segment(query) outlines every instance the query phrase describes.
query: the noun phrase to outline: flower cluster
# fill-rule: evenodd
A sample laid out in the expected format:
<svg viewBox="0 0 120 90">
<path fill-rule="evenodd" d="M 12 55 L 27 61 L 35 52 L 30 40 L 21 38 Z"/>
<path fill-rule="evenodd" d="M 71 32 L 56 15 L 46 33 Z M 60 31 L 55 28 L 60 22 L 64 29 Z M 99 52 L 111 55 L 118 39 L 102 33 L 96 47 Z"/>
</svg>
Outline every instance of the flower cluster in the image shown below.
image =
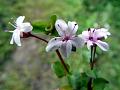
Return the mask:
<svg viewBox="0 0 120 90">
<path fill-rule="evenodd" d="M 90 49 L 90 47 L 96 45 L 100 47 L 103 51 L 107 51 L 109 47 L 109 45 L 105 42 L 101 41 L 104 39 L 107 39 L 107 36 L 110 35 L 110 31 L 109 33 L 108 29 L 102 28 L 90 28 L 87 30 L 82 32 L 82 34 L 76 35 L 76 33 L 78 29 L 78 24 L 74 21 L 68 21 L 68 22 L 67 24 L 64 20 L 58 19 L 55 23 L 55 27 L 59 35 L 59 37 L 55 37 L 51 39 L 48 43 L 47 48 L 46 46 L 46 51 L 48 52 L 50 51 L 59 49 L 60 51 L 64 57 L 68 57 L 69 56 L 71 52 L 73 47 L 78 48 L 82 47 L 85 44 L 87 44 L 88 49 Z M 26 16 L 21 16 L 19 17 L 18 17 L 15 23 L 15 26 L 13 25 L 15 28 L 14 32 L 13 30 L 12 33 L 13 31 L 12 40 L 11 38 L 10 44 L 13 44 L 14 41 L 18 46 L 21 46 L 20 38 L 25 36 L 23 35 L 31 32 L 33 28 L 29 22 L 27 22 L 23 23 L 23 21 L 25 17 Z"/>
</svg>

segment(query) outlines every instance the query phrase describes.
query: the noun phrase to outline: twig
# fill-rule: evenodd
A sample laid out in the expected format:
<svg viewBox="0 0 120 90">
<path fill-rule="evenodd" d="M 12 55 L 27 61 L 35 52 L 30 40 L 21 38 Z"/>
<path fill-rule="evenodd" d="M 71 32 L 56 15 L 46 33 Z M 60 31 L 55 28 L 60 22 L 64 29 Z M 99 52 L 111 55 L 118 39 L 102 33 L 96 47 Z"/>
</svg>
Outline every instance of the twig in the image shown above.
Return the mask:
<svg viewBox="0 0 120 90">
<path fill-rule="evenodd" d="M 56 52 L 61 62 L 64 67 L 64 69 L 65 69 L 68 74 L 69 72 L 69 71 L 66 64 L 65 63 L 58 49 L 57 48 Z"/>
<path fill-rule="evenodd" d="M 64 59 L 63 59 L 61 54 L 60 53 L 58 49 L 57 48 L 56 53 L 58 56 L 66 72 L 69 73 L 69 71 L 66 64 L 65 65 Z M 42 38 L 37 36 L 30 33 L 30 36 L 36 38 L 45 42 L 48 43 L 48 41 Z"/>
<path fill-rule="evenodd" d="M 36 38 L 45 42 L 48 43 L 48 41 L 42 38 L 37 36 L 30 33 L 30 36 Z"/>
</svg>

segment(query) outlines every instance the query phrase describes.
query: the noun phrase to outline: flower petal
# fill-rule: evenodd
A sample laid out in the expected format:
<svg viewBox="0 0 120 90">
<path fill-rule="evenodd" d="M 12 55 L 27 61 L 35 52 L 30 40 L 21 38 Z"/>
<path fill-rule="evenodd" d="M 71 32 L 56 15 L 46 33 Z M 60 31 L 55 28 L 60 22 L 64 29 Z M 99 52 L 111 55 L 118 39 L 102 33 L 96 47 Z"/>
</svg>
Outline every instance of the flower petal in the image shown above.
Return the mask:
<svg viewBox="0 0 120 90">
<path fill-rule="evenodd" d="M 107 51 L 109 49 L 109 45 L 105 42 L 99 40 L 95 43 L 104 51 Z"/>
<path fill-rule="evenodd" d="M 20 31 L 16 29 L 15 29 L 13 33 L 12 38 L 10 42 L 10 44 L 13 44 L 14 41 L 18 46 L 21 46 L 20 35 Z"/>
<path fill-rule="evenodd" d="M 90 51 L 90 48 L 93 44 L 93 42 L 89 40 L 87 42 L 87 47 Z"/>
<path fill-rule="evenodd" d="M 25 18 L 25 16 L 19 16 L 16 21 L 17 22 L 15 22 L 17 26 L 21 25 L 23 22 Z"/>
<path fill-rule="evenodd" d="M 89 32 L 87 31 L 83 31 L 82 34 L 78 35 L 81 36 L 84 40 L 89 39 Z"/>
<path fill-rule="evenodd" d="M 73 21 L 74 22 L 69 21 L 68 23 L 68 27 L 70 31 L 71 34 L 75 34 L 78 29 L 78 24 L 77 23 Z"/>
<path fill-rule="evenodd" d="M 80 36 L 75 36 L 77 37 L 74 37 L 71 41 L 74 46 L 78 48 L 78 47 L 82 47 L 85 43 L 84 39 Z"/>
<path fill-rule="evenodd" d="M 62 43 L 61 48 L 60 46 L 60 50 L 62 54 L 64 57 L 68 57 L 70 55 L 72 48 L 72 44 L 70 40 L 69 39 L 66 43 L 66 41 Z"/>
<path fill-rule="evenodd" d="M 33 28 L 31 24 L 27 22 L 26 23 L 22 23 L 21 26 L 21 31 L 26 32 L 31 32 Z"/>
<path fill-rule="evenodd" d="M 49 51 L 58 49 L 62 43 L 61 38 L 60 37 L 56 37 L 52 39 L 48 42 L 47 48 L 46 46 L 46 51 L 49 52 Z"/>
<path fill-rule="evenodd" d="M 95 36 L 98 38 L 100 38 L 104 37 L 106 39 L 108 35 L 111 35 L 109 31 L 108 33 L 108 29 L 102 28 L 95 30 L 94 35 Z"/>
<path fill-rule="evenodd" d="M 58 33 L 60 36 L 64 36 L 66 31 L 68 27 L 65 21 L 60 19 L 58 19 L 55 24 L 56 29 Z"/>
</svg>

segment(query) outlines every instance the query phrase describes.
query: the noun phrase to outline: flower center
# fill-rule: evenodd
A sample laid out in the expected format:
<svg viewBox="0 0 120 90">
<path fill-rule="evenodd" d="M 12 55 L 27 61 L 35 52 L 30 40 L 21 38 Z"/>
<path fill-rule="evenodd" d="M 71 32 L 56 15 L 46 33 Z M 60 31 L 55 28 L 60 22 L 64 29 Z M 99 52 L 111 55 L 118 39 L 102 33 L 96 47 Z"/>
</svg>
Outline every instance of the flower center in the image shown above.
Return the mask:
<svg viewBox="0 0 120 90">
<path fill-rule="evenodd" d="M 93 41 L 93 37 L 89 37 L 89 40 Z"/>
<path fill-rule="evenodd" d="M 70 36 L 65 36 L 62 41 L 66 41 L 70 40 Z"/>
</svg>

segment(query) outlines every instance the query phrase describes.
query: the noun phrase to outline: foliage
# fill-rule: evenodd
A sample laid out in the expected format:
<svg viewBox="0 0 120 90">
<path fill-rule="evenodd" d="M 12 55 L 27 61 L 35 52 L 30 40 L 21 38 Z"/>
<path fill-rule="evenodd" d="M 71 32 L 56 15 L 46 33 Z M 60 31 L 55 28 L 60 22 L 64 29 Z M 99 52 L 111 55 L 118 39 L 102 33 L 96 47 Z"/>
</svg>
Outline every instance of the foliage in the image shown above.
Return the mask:
<svg viewBox="0 0 120 90">
<path fill-rule="evenodd" d="M 53 36 L 58 35 L 56 29 L 55 31 L 55 26 L 54 26 L 56 19 L 57 21 L 57 16 L 56 15 L 52 15 L 50 18 L 50 20 L 46 21 L 36 21 L 32 23 L 33 28 L 34 28 L 33 32 L 41 33 L 42 32 L 48 35 L 55 35 Z"/>
<path fill-rule="evenodd" d="M 66 71 L 64 69 L 63 64 L 62 66 L 61 62 L 57 61 L 55 62 L 53 62 L 51 66 L 51 67 L 57 76 L 57 77 L 61 78 L 66 75 Z"/>
</svg>

